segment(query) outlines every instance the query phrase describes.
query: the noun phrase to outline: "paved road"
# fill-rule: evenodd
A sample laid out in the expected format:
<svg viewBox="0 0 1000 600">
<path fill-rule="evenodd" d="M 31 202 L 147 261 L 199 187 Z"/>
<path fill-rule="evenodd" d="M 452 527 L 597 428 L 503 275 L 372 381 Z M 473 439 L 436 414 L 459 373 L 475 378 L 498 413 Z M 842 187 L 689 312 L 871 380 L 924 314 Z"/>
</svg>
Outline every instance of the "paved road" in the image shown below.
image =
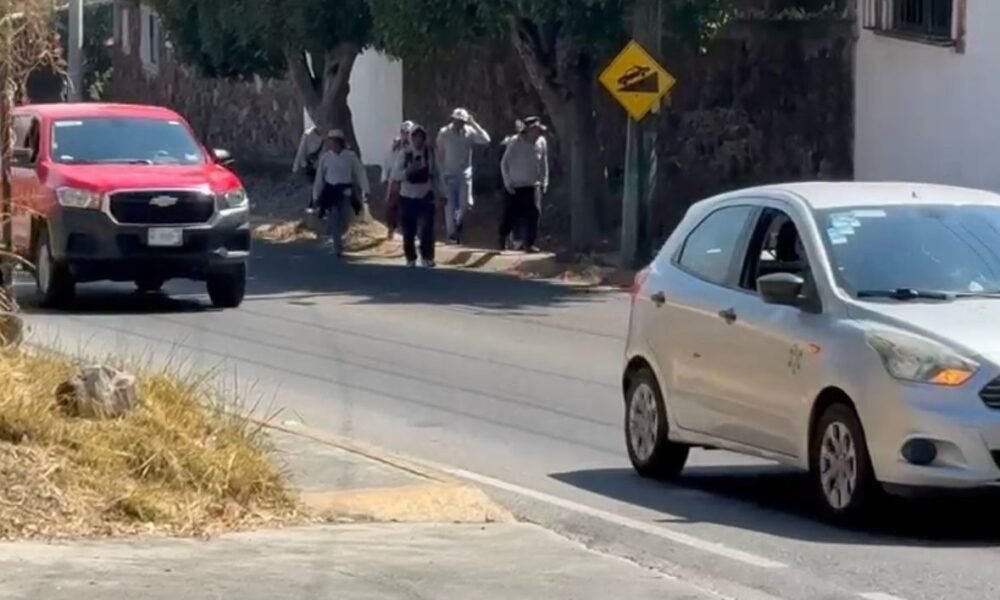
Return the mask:
<svg viewBox="0 0 1000 600">
<path fill-rule="evenodd" d="M 217 366 L 253 398 L 264 398 L 258 409 L 283 409 L 280 416 L 459 469 L 490 487 L 522 516 L 606 551 L 689 580 L 733 598 L 916 600 L 1000 598 L 999 552 L 1000 526 L 995 499 L 898 505 L 863 530 L 834 529 L 815 520 L 802 477 L 766 463 L 719 452 L 695 452 L 684 485 L 672 486 L 636 479 L 623 456 L 619 372 L 628 299 L 619 293 L 594 292 L 473 272 L 409 270 L 389 263 L 337 264 L 311 246 L 261 246 L 255 258 L 250 298 L 239 311 L 218 312 L 207 309 L 198 287 L 180 283 L 170 289 L 171 297 L 138 297 L 124 287 L 85 288 L 75 313 L 33 315 L 34 338 L 97 355 L 112 351 L 184 361 L 199 369 Z"/>
</svg>

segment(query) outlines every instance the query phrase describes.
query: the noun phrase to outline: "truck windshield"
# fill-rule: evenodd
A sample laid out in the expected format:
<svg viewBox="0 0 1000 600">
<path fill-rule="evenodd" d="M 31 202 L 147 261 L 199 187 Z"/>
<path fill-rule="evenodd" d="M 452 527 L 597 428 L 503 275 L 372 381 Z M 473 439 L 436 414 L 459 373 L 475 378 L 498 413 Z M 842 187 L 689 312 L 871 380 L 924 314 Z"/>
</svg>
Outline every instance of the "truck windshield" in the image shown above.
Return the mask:
<svg viewBox="0 0 1000 600">
<path fill-rule="evenodd" d="M 189 165 L 203 164 L 205 160 L 204 152 L 181 121 L 146 118 L 124 117 L 96 117 L 57 121 L 53 124 L 52 143 L 52 157 L 55 162 L 75 164 L 148 164 Z"/>
</svg>

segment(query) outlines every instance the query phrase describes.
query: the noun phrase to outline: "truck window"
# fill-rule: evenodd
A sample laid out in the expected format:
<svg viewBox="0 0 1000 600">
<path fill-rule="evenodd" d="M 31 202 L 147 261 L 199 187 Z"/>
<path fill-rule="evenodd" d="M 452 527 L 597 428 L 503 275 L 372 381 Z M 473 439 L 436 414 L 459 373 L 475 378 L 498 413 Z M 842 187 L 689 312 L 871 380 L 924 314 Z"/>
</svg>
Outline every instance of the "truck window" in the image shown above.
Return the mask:
<svg viewBox="0 0 1000 600">
<path fill-rule="evenodd" d="M 27 164 L 32 165 L 37 162 L 39 149 L 40 135 L 39 136 L 40 129 L 38 120 L 32 116 L 26 115 L 19 115 L 14 117 L 14 147 L 17 149 L 26 149 L 30 151 L 30 160 Z"/>
<path fill-rule="evenodd" d="M 139 117 L 89 117 L 87 118 L 59 120 L 53 123 L 52 140 L 52 157 L 55 162 L 81 164 L 160 164 L 189 165 L 204 164 L 206 160 L 203 150 L 185 125 L 181 121 Z"/>
</svg>

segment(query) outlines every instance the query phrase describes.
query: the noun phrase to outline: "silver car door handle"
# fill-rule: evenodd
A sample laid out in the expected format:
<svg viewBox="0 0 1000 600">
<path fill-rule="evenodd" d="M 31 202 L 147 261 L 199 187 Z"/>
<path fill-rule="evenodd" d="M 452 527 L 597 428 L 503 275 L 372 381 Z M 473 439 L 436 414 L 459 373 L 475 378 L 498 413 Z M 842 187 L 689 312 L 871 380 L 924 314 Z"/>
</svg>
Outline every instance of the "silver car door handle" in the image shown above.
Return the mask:
<svg viewBox="0 0 1000 600">
<path fill-rule="evenodd" d="M 657 292 L 652 294 L 650 298 L 653 303 L 658 307 L 662 306 L 666 300 L 664 292 Z"/>
<path fill-rule="evenodd" d="M 731 324 L 737 320 L 737 314 L 733 308 L 723 310 L 719 311 L 719 317 L 723 319 L 727 324 Z"/>
</svg>

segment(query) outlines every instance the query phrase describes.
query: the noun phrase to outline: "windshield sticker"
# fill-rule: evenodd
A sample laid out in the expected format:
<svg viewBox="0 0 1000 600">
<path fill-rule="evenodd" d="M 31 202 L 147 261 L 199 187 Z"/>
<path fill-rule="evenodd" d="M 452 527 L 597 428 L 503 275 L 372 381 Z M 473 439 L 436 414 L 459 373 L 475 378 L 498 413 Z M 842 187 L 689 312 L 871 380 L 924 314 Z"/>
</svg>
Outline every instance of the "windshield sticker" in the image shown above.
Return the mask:
<svg viewBox="0 0 1000 600">
<path fill-rule="evenodd" d="M 54 123 L 55 128 L 72 127 L 78 127 L 84 125 L 83 121 L 58 121 Z"/>
<path fill-rule="evenodd" d="M 186 154 L 185 155 L 185 160 L 191 162 L 197 161 L 200 157 L 196 154 L 190 153 Z"/>
<path fill-rule="evenodd" d="M 861 226 L 861 222 L 854 213 L 838 213 L 830 216 L 829 219 L 832 226 L 838 228 L 842 227 L 857 228 Z"/>
<path fill-rule="evenodd" d="M 840 228 L 832 227 L 827 230 L 827 235 L 832 244 L 843 244 L 847 242 L 847 236 L 853 234 L 853 229 L 846 231 Z"/>
<path fill-rule="evenodd" d="M 829 237 L 831 245 L 843 245 L 848 242 L 847 238 L 842 236 L 836 235 L 832 235 Z"/>
<path fill-rule="evenodd" d="M 860 218 L 883 218 L 887 216 L 885 210 L 871 209 L 860 209 L 853 211 L 853 216 Z"/>
</svg>

